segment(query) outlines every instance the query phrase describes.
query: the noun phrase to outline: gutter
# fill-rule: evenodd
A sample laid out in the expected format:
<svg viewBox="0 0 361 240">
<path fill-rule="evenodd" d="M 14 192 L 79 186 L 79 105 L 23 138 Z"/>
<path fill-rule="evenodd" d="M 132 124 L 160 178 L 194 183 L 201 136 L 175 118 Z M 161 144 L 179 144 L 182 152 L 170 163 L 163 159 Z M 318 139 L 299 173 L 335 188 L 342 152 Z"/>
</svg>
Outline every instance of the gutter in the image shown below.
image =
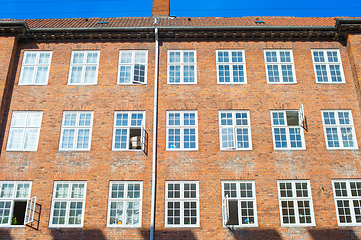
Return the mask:
<svg viewBox="0 0 361 240">
<path fill-rule="evenodd" d="M 152 171 L 152 184 L 151 207 L 151 215 L 150 240 L 154 239 L 155 217 L 155 212 L 156 204 L 155 206 L 156 190 L 156 175 L 157 153 L 157 129 L 158 101 L 158 80 L 159 58 L 159 51 L 158 32 L 158 28 L 156 27 L 154 28 L 155 34 L 155 66 L 154 89 L 154 99 L 153 122 L 153 148 Z M 157 23 L 157 17 L 153 20 L 155 21 L 155 26 Z"/>
</svg>

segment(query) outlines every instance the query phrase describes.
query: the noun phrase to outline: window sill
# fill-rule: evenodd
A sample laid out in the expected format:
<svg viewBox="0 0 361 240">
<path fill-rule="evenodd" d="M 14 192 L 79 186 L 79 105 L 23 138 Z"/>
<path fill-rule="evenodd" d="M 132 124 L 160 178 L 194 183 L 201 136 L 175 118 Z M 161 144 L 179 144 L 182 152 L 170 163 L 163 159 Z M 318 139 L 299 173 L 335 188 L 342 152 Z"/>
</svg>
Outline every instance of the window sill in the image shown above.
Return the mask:
<svg viewBox="0 0 361 240">
<path fill-rule="evenodd" d="M 168 85 L 197 85 L 197 82 L 187 83 L 173 83 L 167 82 Z"/>
<path fill-rule="evenodd" d="M 143 150 L 141 149 L 130 150 L 128 149 L 112 149 L 113 152 L 143 152 Z"/>
<path fill-rule="evenodd" d="M 27 226 L 25 225 L 0 225 L 0 228 L 24 228 Z"/>
<path fill-rule="evenodd" d="M 79 226 L 68 226 L 70 225 L 62 226 L 57 226 L 51 225 L 53 226 L 49 226 L 48 229 L 58 229 L 63 228 L 61 229 L 66 228 L 70 229 L 77 228 L 75 229 L 82 228 L 83 228 L 83 225 Z"/>
<path fill-rule="evenodd" d="M 66 150 L 68 149 L 59 149 L 58 152 L 83 152 L 90 151 L 90 149 L 80 150 L 82 149 L 72 149 Z"/>
<path fill-rule="evenodd" d="M 140 86 L 147 85 L 146 81 L 145 83 L 117 83 L 117 85 L 134 86 Z"/>
<path fill-rule="evenodd" d="M 48 83 L 38 84 L 20 84 L 19 82 L 18 86 L 44 86 L 48 85 Z"/>
<path fill-rule="evenodd" d="M 81 84 L 75 84 L 67 83 L 67 86 L 86 86 L 97 85 L 97 83 L 91 83 L 83 84 L 85 83 Z"/>
<path fill-rule="evenodd" d="M 358 146 L 357 148 L 327 148 L 326 146 L 326 150 L 329 151 L 334 151 L 334 150 L 338 151 L 336 150 L 340 151 L 341 149 L 341 151 L 350 150 L 359 150 Z"/>
<path fill-rule="evenodd" d="M 236 82 L 232 82 L 228 83 L 227 81 L 227 83 L 221 82 L 217 82 L 218 85 L 247 85 L 247 82 L 239 82 L 241 83 Z"/>
<path fill-rule="evenodd" d="M 247 228 L 257 228 L 258 226 L 258 224 L 250 224 L 246 225 L 223 225 L 223 228 L 226 228 L 230 227 L 238 229 Z"/>
<path fill-rule="evenodd" d="M 239 148 L 237 149 L 233 148 L 231 149 L 220 149 L 220 151 L 251 151 L 254 149 L 250 148 L 244 149 Z"/>
<path fill-rule="evenodd" d="M 288 149 L 290 148 L 284 149 L 276 149 L 274 148 L 275 151 L 300 151 L 307 150 L 306 148 L 302 148 L 292 149 L 294 148 Z"/>
<path fill-rule="evenodd" d="M 298 83 L 296 82 L 267 82 L 267 84 L 272 85 L 284 85 L 282 84 L 287 85 L 294 85 Z"/>
<path fill-rule="evenodd" d="M 191 151 L 191 152 L 200 150 L 198 148 L 196 149 L 174 149 L 170 148 L 172 149 L 166 149 L 166 151 L 172 151 L 177 152 L 181 151 L 186 152 Z"/>
<path fill-rule="evenodd" d="M 128 228 L 134 229 L 137 228 L 141 228 L 141 225 L 131 226 L 121 226 L 123 225 L 118 226 L 117 224 L 113 224 L 111 225 L 107 225 L 107 228 L 121 228 L 119 229 Z"/>
<path fill-rule="evenodd" d="M 295 227 L 299 228 L 300 227 L 316 227 L 316 224 L 304 224 L 306 225 L 295 224 L 289 225 L 291 224 L 286 225 L 282 225 L 281 223 L 281 227 L 285 227 L 290 228 Z"/>
<path fill-rule="evenodd" d="M 19 150 L 13 149 L 6 149 L 6 152 L 36 152 L 37 150 L 38 149 L 34 150 L 23 150 L 17 149 Z"/>
<path fill-rule="evenodd" d="M 346 82 L 318 82 L 316 81 L 317 84 L 337 84 L 335 85 L 342 84 L 346 84 Z"/>
<path fill-rule="evenodd" d="M 198 228 L 201 226 L 197 225 L 190 225 L 192 226 L 186 225 L 182 225 L 184 226 L 180 225 L 174 226 L 165 225 L 165 228 Z"/>
</svg>

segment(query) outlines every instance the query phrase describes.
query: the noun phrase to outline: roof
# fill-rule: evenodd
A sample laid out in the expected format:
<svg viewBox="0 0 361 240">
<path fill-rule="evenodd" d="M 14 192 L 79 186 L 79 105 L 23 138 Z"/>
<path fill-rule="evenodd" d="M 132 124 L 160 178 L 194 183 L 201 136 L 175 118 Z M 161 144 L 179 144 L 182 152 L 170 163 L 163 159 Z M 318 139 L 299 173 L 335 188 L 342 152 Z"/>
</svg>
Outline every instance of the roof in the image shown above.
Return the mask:
<svg viewBox="0 0 361 240">
<path fill-rule="evenodd" d="M 186 17 L 165 17 L 157 19 L 157 27 L 206 27 L 229 26 L 280 26 L 284 27 L 286 26 L 295 27 L 299 26 L 306 27 L 334 27 L 338 18 L 334 17 L 234 17 L 230 18 L 218 17 L 194 17 L 190 18 Z M 63 28 L 86 28 L 109 27 L 151 27 L 155 26 L 153 17 L 122 17 L 118 18 L 75 18 L 53 19 L 6 19 L 0 20 L 4 22 L 25 21 L 30 29 Z M 341 18 L 344 19 L 361 19 L 361 18 Z"/>
</svg>

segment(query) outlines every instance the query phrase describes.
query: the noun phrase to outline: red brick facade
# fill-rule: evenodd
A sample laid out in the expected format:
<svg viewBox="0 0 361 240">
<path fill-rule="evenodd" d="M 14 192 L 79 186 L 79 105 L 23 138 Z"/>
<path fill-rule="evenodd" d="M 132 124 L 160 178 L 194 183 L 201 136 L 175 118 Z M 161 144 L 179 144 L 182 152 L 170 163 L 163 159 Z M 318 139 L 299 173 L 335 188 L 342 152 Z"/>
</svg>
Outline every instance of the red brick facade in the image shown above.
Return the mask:
<svg viewBox="0 0 361 240">
<path fill-rule="evenodd" d="M 347 37 L 336 39 L 306 39 L 261 37 L 262 32 L 257 32 L 255 37 L 244 38 L 228 36 L 224 38 L 161 38 L 159 48 L 158 115 L 155 228 L 154 239 L 360 239 L 360 226 L 350 227 L 338 226 L 332 183 L 333 179 L 361 179 L 359 150 L 327 150 L 325 141 L 321 110 L 351 110 L 358 144 L 361 144 L 360 78 L 361 72 L 361 38 L 359 34 L 350 33 Z M 0 181 L 32 181 L 31 196 L 37 196 L 37 203 L 41 205 L 40 223 L 37 231 L 29 227 L 0 228 L 0 239 L 149 239 L 151 223 L 151 209 L 154 82 L 155 76 L 155 42 L 149 38 L 139 38 L 131 33 L 131 40 L 98 39 L 94 40 L 83 40 L 78 36 L 73 40 L 58 38 L 54 40 L 17 40 L 13 37 L 0 36 L 0 82 L 2 103 L 1 108 L 4 124 L 1 131 Z M 255 180 L 258 227 L 230 229 L 222 226 L 222 190 L 221 185 L 223 180 Z M 109 181 L 143 181 L 141 228 L 110 228 L 106 226 L 108 206 Z M 310 180 L 316 227 L 281 227 L 277 180 L 299 180 Z M 81 181 L 87 181 L 86 197 L 83 228 L 50 228 L 49 223 L 53 193 L 54 181 Z M 199 185 L 199 227 L 165 228 L 165 181 L 197 181 Z M 302 103 L 308 123 L 308 132 L 304 133 L 306 150 L 292 151 L 273 150 L 270 110 L 296 110 Z M 148 153 L 129 151 L 112 151 L 114 111 L 145 111 L 145 129 L 148 134 Z M 219 110 L 249 110 L 252 138 L 252 150 L 238 151 L 220 151 L 218 114 Z M 166 117 L 167 111 L 196 110 L 198 114 L 198 151 L 166 151 Z M 43 111 L 38 151 L 6 151 L 13 111 Z M 94 111 L 90 151 L 59 151 L 63 111 Z M 98 81 L 96 85 L 71 86 L 67 84 L 71 54 L 74 50 L 100 50 Z M 119 50 L 148 50 L 147 85 L 117 85 Z M 267 84 L 264 54 L 265 49 L 292 49 L 297 84 Z M 244 50 L 248 84 L 217 85 L 216 50 Z M 316 84 L 311 49 L 339 49 L 346 83 L 338 84 Z M 28 86 L 18 85 L 25 51 L 53 51 L 48 84 L 44 86 Z M 167 84 L 167 68 L 168 50 L 196 50 L 196 64 L 197 84 Z"/>
</svg>

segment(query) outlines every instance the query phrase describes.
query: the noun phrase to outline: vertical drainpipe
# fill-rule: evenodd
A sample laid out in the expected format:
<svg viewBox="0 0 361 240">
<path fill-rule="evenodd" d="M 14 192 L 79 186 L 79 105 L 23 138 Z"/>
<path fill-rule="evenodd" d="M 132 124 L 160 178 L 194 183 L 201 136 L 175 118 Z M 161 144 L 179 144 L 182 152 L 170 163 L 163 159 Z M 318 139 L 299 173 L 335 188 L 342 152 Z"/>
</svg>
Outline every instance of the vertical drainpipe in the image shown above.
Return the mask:
<svg viewBox="0 0 361 240">
<path fill-rule="evenodd" d="M 153 150 L 152 173 L 152 184 L 151 207 L 151 219 L 150 236 L 150 240 L 154 239 L 155 217 L 155 211 L 156 185 L 156 181 L 157 147 L 157 126 L 158 104 L 158 79 L 159 57 L 159 51 L 158 34 L 157 21 L 157 17 L 155 17 L 154 22 L 156 27 L 155 28 L 155 67 L 154 90 L 154 99 L 153 122 Z"/>
</svg>

